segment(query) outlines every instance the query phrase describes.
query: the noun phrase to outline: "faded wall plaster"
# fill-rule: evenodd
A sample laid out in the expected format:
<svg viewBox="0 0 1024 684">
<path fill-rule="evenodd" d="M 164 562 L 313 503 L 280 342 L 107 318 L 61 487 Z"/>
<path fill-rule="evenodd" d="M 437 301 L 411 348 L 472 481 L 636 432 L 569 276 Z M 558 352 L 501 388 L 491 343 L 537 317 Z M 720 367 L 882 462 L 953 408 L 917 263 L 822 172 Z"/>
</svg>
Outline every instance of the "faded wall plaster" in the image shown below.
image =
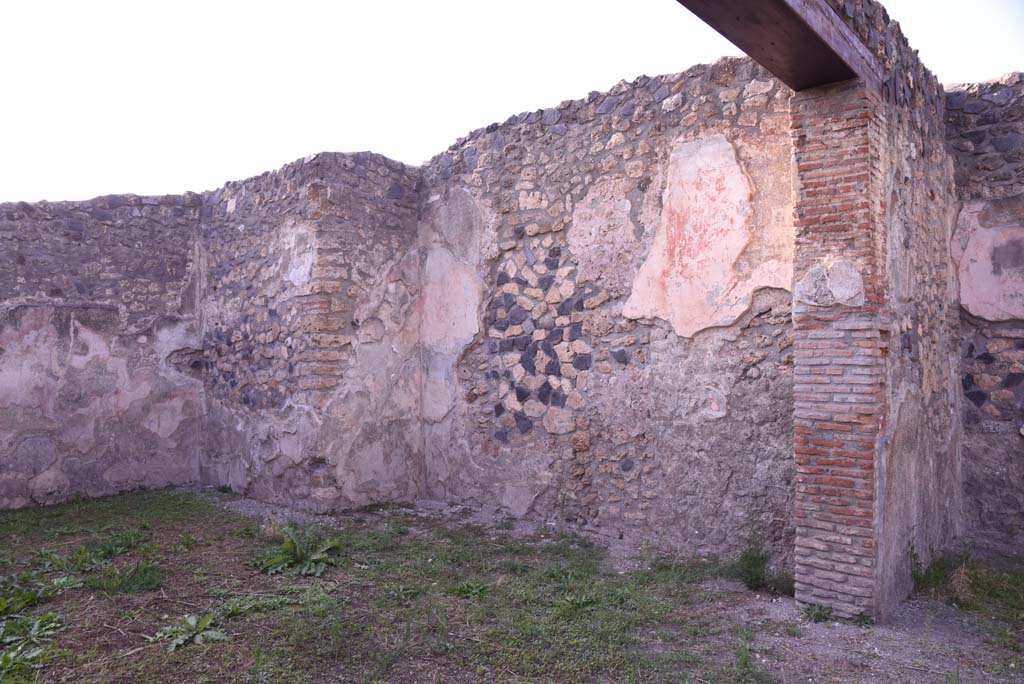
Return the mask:
<svg viewBox="0 0 1024 684">
<path fill-rule="evenodd" d="M 1024 289 L 1019 254 L 1024 214 L 1024 74 L 1016 73 L 985 83 L 957 86 L 947 94 L 947 143 L 956 160 L 956 181 L 963 204 L 951 246 L 952 259 L 958 263 L 959 288 L 963 309 L 960 322 L 960 342 L 962 358 L 961 411 L 964 428 L 964 508 L 968 531 L 965 544 L 972 553 L 1017 558 L 1024 556 L 1021 532 L 1024 528 L 1024 305 Z"/>
<path fill-rule="evenodd" d="M 203 301 L 207 396 L 206 447 L 202 461 L 202 478 L 266 500 L 320 510 L 363 505 L 379 501 L 406 501 L 417 497 L 422 479 L 420 326 L 421 268 L 417 243 L 418 196 L 413 175 L 403 166 L 372 154 L 326 155 L 300 161 L 279 171 L 225 187 L 210 196 L 201 229 L 209 271 Z"/>
<path fill-rule="evenodd" d="M 965 203 L 960 213 L 952 243 L 952 256 L 958 270 L 961 304 L 970 314 L 992 321 L 1006 321 L 1024 318 L 1024 202 L 1018 197 L 990 201 L 977 201 Z"/>
<path fill-rule="evenodd" d="M 963 488 L 959 394 L 958 298 L 955 269 L 945 248 L 952 235 L 957 206 L 951 158 L 936 137 L 939 126 L 916 128 L 890 109 L 887 120 L 889 137 L 881 156 L 889 180 L 882 186 L 885 199 L 883 220 L 887 301 L 891 322 L 886 384 L 888 409 L 878 473 L 878 571 L 874 596 L 876 618 L 886 619 L 897 604 L 913 590 L 913 561 L 929 564 L 934 556 L 950 549 L 963 534 Z"/>
<path fill-rule="evenodd" d="M 869 187 L 887 232 L 879 238 L 885 274 L 833 253 L 804 269 L 793 297 L 793 199 L 788 91 L 749 60 L 725 60 L 679 74 L 636 81 L 472 133 L 421 169 L 410 169 L 372 154 L 320 155 L 201 196 L 177 198 L 102 198 L 89 204 L 0 206 L 0 239 L 16 241 L 0 258 L 16 277 L 0 289 L 4 305 L 0 336 L 0 451 L 11 465 L 0 474 L 0 507 L 170 483 L 225 484 L 260 499 L 321 510 L 428 497 L 487 506 L 633 543 L 696 554 L 732 555 L 754 538 L 767 542 L 779 564 L 791 563 L 793 376 L 791 305 L 864 307 L 876 277 L 883 277 L 893 317 L 885 381 L 889 419 L 880 444 L 879 604 L 905 591 L 907 548 L 944 544 L 955 531 L 957 422 L 950 399 L 956 380 L 949 311 L 957 296 L 945 273 L 950 169 L 935 139 L 935 122 L 889 109 L 882 148 L 887 187 Z M 993 307 L 1010 312 L 997 331 L 978 320 L 968 356 L 982 366 L 962 382 L 984 425 L 1016 421 L 1019 399 L 1016 215 L 1010 200 L 965 208 L 954 247 L 965 306 L 972 316 L 997 318 Z M 986 498 L 975 475 L 976 518 L 990 521 L 999 505 L 1022 509 L 1015 489 Z M 1015 138 L 1001 131 L 990 143 L 1015 165 Z M 28 237 L 36 233 L 56 241 L 36 248 Z"/>
<path fill-rule="evenodd" d="M 118 337 L 116 312 L 102 309 L 67 309 L 41 306 L 13 308 L 0 317 L 0 397 L 0 449 L 10 449 L 0 488 L 0 506 L 9 508 L 34 503 L 54 503 L 75 495 L 97 496 L 142 487 L 196 482 L 198 449 L 197 430 L 202 403 L 201 385 L 167 365 L 156 341 L 147 335 Z"/>
<path fill-rule="evenodd" d="M 0 508 L 60 502 L 75 496 L 100 496 L 135 488 L 194 483 L 198 479 L 203 385 L 183 370 L 176 352 L 199 343 L 195 306 L 200 267 L 195 250 L 199 198 L 191 195 L 183 197 L 105 197 L 89 202 L 0 205 L 0 265 L 8 276 L 0 281 Z"/>
<path fill-rule="evenodd" d="M 623 315 L 629 318 L 659 318 L 669 321 L 677 334 L 688 338 L 703 328 L 732 324 L 749 306 L 753 291 L 760 287 L 789 288 L 792 279 L 791 248 L 782 236 L 782 252 L 756 264 L 751 273 L 737 273 L 736 262 L 753 237 L 748 225 L 751 218 L 751 183 L 738 162 L 734 148 L 723 135 L 714 135 L 694 140 L 682 140 L 674 146 L 670 157 L 660 219 L 651 249 L 635 278 L 631 294 L 623 307 Z M 792 231 L 790 223 L 782 223 L 777 229 Z"/>
<path fill-rule="evenodd" d="M 790 439 L 792 392 L 788 295 L 793 247 L 788 91 L 747 60 L 727 60 L 681 74 L 620 84 L 610 92 L 539 113 L 528 113 L 472 134 L 425 167 L 424 245 L 450 263 L 447 295 L 457 310 L 444 310 L 425 300 L 425 310 L 441 310 L 437 323 L 461 331 L 440 355 L 424 338 L 428 391 L 424 394 L 426 494 L 432 498 L 469 503 L 584 529 L 606 537 L 696 553 L 730 555 L 756 535 L 768 543 L 781 564 L 790 557 Z M 628 307 L 653 299 L 634 284 L 659 252 L 657 233 L 672 230 L 685 243 L 690 227 L 681 216 L 707 198 L 686 188 L 724 158 L 733 199 L 725 212 L 701 214 L 709 245 L 727 242 L 728 263 L 692 264 L 662 280 L 672 288 L 687 279 L 703 309 L 675 293 L 662 310 L 629 316 Z M 736 449 L 736 434 L 749 435 L 756 449 Z M 667 320 L 693 322 L 684 338 Z M 439 347 L 447 344 L 443 334 L 428 331 Z M 719 289 L 701 289 L 701 278 Z M 465 283 L 453 298 L 453 282 Z M 450 240 L 457 233 L 464 252 Z"/>
</svg>

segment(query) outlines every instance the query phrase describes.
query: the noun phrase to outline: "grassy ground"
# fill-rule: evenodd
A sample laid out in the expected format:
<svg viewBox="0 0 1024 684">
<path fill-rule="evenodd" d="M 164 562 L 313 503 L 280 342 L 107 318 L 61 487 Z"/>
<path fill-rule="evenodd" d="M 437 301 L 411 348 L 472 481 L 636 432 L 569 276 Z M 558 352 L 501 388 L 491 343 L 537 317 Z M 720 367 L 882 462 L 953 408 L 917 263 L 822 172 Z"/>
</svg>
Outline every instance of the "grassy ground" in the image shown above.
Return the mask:
<svg viewBox="0 0 1024 684">
<path fill-rule="evenodd" d="M 230 498 L 163 490 L 27 511 L 0 513 L 0 659 L 0 684 L 35 682 L 117 683 L 164 682 L 262 684 L 276 683 L 633 682 L 745 683 L 783 681 L 777 663 L 792 642 L 816 626 L 804 620 L 738 620 L 728 606 L 749 604 L 753 595 L 737 586 L 723 594 L 710 588 L 720 568 L 651 558 L 641 571 L 617 572 L 608 568 L 602 549 L 574 536 L 516 538 L 501 529 L 449 524 L 395 509 L 339 517 L 340 529 L 274 527 L 222 510 L 221 501 Z M 1024 617 L 1010 609 L 1006 624 L 1019 631 Z M 1011 585 L 1006 596 L 1018 600 L 1020 585 Z M 949 583 L 936 575 L 934 591 Z"/>
</svg>

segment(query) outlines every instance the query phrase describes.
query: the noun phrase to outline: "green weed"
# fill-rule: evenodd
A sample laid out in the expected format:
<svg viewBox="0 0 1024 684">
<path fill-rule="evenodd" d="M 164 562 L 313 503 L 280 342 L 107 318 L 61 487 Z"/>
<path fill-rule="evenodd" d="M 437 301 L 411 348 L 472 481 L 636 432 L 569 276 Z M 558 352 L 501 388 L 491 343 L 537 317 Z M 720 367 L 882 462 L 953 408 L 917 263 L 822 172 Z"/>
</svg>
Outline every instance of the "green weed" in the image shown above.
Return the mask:
<svg viewBox="0 0 1024 684">
<path fill-rule="evenodd" d="M 219 642 L 229 640 L 228 635 L 222 631 L 214 628 L 213 624 L 217 613 L 210 612 L 200 617 L 193 615 L 186 615 L 181 622 L 161 628 L 153 638 L 168 641 L 167 651 L 172 652 L 189 644 L 202 645 L 209 642 Z"/>
<path fill-rule="evenodd" d="M 814 604 L 810 604 L 804 607 L 803 614 L 804 618 L 810 622 L 815 623 L 821 623 L 826 622 L 832 619 L 833 613 L 832 608 Z"/>
<path fill-rule="evenodd" d="M 144 560 L 122 568 L 116 567 L 106 567 L 100 572 L 91 576 L 84 582 L 88 588 L 110 595 L 122 593 L 140 593 L 159 589 L 162 583 L 162 571 L 154 561 Z"/>
<path fill-rule="evenodd" d="M 228 619 L 247 615 L 253 613 L 275 610 L 285 606 L 298 603 L 297 600 L 284 597 L 276 597 L 254 598 L 244 597 L 229 600 L 222 604 L 216 611 L 219 616 Z"/>
<path fill-rule="evenodd" d="M 754 543 L 744 550 L 735 563 L 734 570 L 736 575 L 748 589 L 755 591 L 766 587 L 768 578 L 768 572 L 769 554 L 759 545 Z"/>
<path fill-rule="evenodd" d="M 173 551 L 177 553 L 182 553 L 190 551 L 199 543 L 191 534 L 183 533 L 178 539 L 173 548 Z"/>
<path fill-rule="evenodd" d="M 956 605 L 966 610 L 979 612 L 1008 622 L 1018 643 L 1024 643 L 1024 570 L 1000 569 L 986 566 L 966 555 L 936 558 L 926 569 L 919 566 L 915 574 L 915 588 L 918 593 Z"/>
<path fill-rule="evenodd" d="M 742 552 L 731 568 L 731 574 L 737 578 L 749 589 L 753 591 L 766 590 L 781 595 L 793 596 L 795 592 L 795 582 L 793 577 L 787 573 L 781 572 L 771 572 L 769 567 L 770 555 L 758 542 L 754 541 Z"/>
<path fill-rule="evenodd" d="M 451 587 L 450 592 L 453 596 L 466 599 L 473 599 L 481 597 L 485 595 L 491 590 L 487 584 L 473 581 L 465 581 Z"/>
<path fill-rule="evenodd" d="M 338 537 L 325 537 L 318 531 L 312 528 L 299 530 L 289 525 L 282 529 L 284 540 L 280 546 L 260 556 L 256 562 L 257 567 L 269 574 L 276 574 L 288 571 L 301 575 L 320 577 L 328 565 L 337 565 L 341 560 L 340 555 L 342 544 Z"/>
<path fill-rule="evenodd" d="M 57 588 L 44 582 L 34 573 L 22 573 L 14 575 L 0 576 L 0 619 L 6 618 L 17 615 L 24 610 L 54 598 L 58 592 Z"/>
</svg>

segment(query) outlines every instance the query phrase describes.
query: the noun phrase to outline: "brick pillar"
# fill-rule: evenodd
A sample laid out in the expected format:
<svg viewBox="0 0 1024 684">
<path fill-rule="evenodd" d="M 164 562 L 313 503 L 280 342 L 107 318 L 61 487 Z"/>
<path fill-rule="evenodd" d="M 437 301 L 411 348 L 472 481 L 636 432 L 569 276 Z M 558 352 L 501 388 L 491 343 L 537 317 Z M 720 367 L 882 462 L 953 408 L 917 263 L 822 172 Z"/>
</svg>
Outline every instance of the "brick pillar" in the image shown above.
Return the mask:
<svg viewBox="0 0 1024 684">
<path fill-rule="evenodd" d="M 877 528 L 879 512 L 876 477 L 886 413 L 885 376 L 886 331 L 881 212 L 880 151 L 884 115 L 879 101 L 857 80 L 796 93 L 792 102 L 792 131 L 797 176 L 794 310 L 795 340 L 795 381 L 794 450 L 797 473 L 795 499 L 796 548 L 795 553 L 796 596 L 801 602 L 829 606 L 839 616 L 874 615 Z"/>
</svg>

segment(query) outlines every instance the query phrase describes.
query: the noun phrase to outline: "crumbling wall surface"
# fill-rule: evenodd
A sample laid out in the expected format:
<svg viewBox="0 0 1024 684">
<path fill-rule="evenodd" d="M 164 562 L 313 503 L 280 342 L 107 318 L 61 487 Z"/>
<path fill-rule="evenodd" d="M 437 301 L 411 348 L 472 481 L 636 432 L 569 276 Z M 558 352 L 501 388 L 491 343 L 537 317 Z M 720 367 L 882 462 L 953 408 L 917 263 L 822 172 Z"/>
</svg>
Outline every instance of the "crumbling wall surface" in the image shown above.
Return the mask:
<svg viewBox="0 0 1024 684">
<path fill-rule="evenodd" d="M 869 614 L 883 621 L 912 587 L 912 560 L 929 563 L 932 553 L 948 548 L 961 531 L 961 479 L 957 401 L 957 293 L 944 245 L 949 239 L 956 205 L 952 163 L 943 143 L 943 91 L 880 5 L 870 0 L 829 0 L 877 59 L 884 72 L 880 93 L 857 81 L 804 91 L 793 102 L 798 176 L 796 282 L 796 376 L 795 450 L 797 461 L 797 599 L 829 605 L 840 615 Z"/>
<path fill-rule="evenodd" d="M 415 174 L 404 166 L 373 154 L 321 154 L 247 181 L 232 183 L 206 197 L 201 230 L 207 273 L 203 301 L 202 377 L 208 390 L 203 479 L 266 500 L 319 510 L 416 498 L 422 481 L 422 436 L 419 426 L 420 371 L 418 341 L 420 277 L 417 242 L 418 199 Z"/>
<path fill-rule="evenodd" d="M 192 378 L 178 351 L 198 343 L 195 309 L 198 269 L 196 242 L 200 197 L 188 194 L 183 197 L 103 197 L 88 202 L 0 204 L 0 322 L 0 508 L 59 502 L 77 495 L 97 496 L 135 488 L 190 483 L 196 481 L 203 385 Z"/>
<path fill-rule="evenodd" d="M 516 515 L 532 515 L 611 537 L 699 554 L 732 554 L 756 537 L 785 560 L 791 555 L 791 433 L 792 391 L 790 299 L 793 242 L 788 90 L 749 60 L 729 59 L 674 75 L 620 83 L 608 93 L 519 116 L 471 134 L 425 167 L 426 199 L 421 230 L 425 251 L 424 351 L 427 358 L 423 402 L 429 496 L 498 507 Z"/>
<path fill-rule="evenodd" d="M 961 303 L 961 341 L 963 358 L 962 395 L 964 438 L 965 511 L 971 530 L 969 541 L 974 550 L 1018 557 L 1024 554 L 1021 535 L 1024 530 L 1024 75 L 1016 73 L 991 82 L 954 88 L 947 96 L 948 145 L 956 160 L 956 178 L 962 204 L 951 246 L 951 255 L 956 267 Z"/>
<path fill-rule="evenodd" d="M 878 494 L 879 498 L 878 575 L 876 579 L 876 617 L 884 618 L 913 588 L 913 563 L 929 564 L 935 555 L 949 550 L 964 531 L 959 374 L 959 297 L 948 249 L 958 207 L 952 157 L 946 152 L 942 86 L 920 66 L 910 79 L 916 86 L 910 103 L 888 103 L 885 112 L 885 136 L 881 159 L 883 245 L 889 321 L 886 388 L 888 416 L 882 436 L 883 454 L 879 467 Z"/>
</svg>

